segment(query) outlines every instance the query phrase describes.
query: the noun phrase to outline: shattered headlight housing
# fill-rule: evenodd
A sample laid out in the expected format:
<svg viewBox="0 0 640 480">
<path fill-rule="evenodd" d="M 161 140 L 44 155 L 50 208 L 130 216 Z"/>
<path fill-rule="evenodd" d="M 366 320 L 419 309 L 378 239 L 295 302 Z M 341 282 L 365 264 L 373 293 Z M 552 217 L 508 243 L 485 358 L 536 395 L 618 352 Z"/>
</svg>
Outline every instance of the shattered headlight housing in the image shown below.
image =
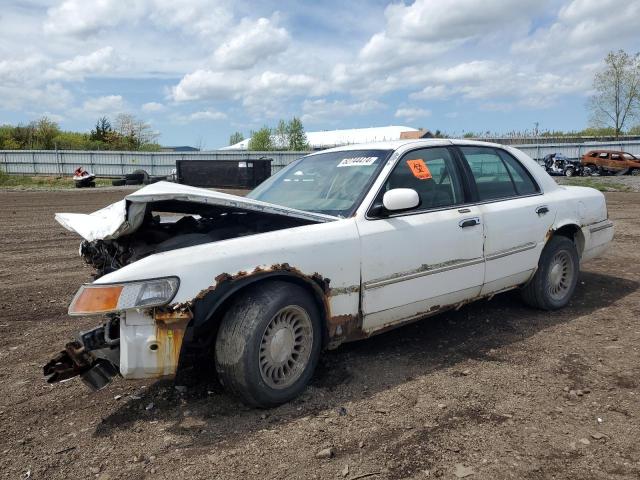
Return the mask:
<svg viewBox="0 0 640 480">
<path fill-rule="evenodd" d="M 73 315 L 81 315 L 100 314 L 120 311 L 137 308 L 146 308 L 166 305 L 174 298 L 179 286 L 179 277 L 166 277 L 146 280 L 113 284 L 85 284 L 79 289 L 69 307 L 68 314 Z"/>
</svg>

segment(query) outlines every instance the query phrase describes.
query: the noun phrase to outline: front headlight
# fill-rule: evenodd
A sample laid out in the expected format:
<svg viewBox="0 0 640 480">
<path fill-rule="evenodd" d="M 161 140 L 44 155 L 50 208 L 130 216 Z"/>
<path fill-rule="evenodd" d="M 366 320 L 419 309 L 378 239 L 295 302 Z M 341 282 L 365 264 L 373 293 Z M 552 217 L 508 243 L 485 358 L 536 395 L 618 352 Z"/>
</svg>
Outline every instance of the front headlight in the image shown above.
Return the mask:
<svg viewBox="0 0 640 480">
<path fill-rule="evenodd" d="M 99 314 L 120 311 L 135 308 L 145 308 L 166 305 L 172 300 L 176 293 L 179 285 L 179 280 L 176 276 L 135 282 L 129 282 L 117 284 L 86 284 L 81 287 L 70 304 L 68 312 L 71 315 L 80 315 Z"/>
</svg>

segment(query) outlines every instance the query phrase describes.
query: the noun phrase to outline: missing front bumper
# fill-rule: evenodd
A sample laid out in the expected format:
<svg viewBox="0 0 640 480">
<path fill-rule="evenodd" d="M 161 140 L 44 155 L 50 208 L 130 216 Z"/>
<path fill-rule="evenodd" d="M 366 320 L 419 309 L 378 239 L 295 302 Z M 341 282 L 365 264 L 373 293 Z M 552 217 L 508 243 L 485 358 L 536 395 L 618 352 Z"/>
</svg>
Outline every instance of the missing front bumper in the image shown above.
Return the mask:
<svg viewBox="0 0 640 480">
<path fill-rule="evenodd" d="M 79 375 L 84 383 L 93 390 L 98 390 L 108 385 L 113 377 L 119 374 L 119 319 L 110 319 L 107 323 L 90 331 L 82 333 L 78 340 L 67 343 L 64 349 L 59 353 L 42 368 L 48 383 L 55 383 L 67 380 Z"/>
</svg>

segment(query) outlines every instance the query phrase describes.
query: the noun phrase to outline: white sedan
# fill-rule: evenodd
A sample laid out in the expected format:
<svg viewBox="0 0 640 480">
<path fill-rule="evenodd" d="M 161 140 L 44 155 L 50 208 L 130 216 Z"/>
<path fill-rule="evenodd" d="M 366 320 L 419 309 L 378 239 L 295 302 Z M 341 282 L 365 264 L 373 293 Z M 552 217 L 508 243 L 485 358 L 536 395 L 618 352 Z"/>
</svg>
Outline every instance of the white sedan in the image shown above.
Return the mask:
<svg viewBox="0 0 640 480">
<path fill-rule="evenodd" d="M 101 388 L 117 373 L 127 378 L 162 377 L 213 364 L 224 387 L 249 405 L 264 407 L 278 405 L 299 395 L 311 378 L 321 352 L 345 342 L 364 338 L 506 290 L 520 288 L 525 303 L 548 311 L 566 306 L 576 288 L 580 263 L 601 254 L 613 238 L 613 224 L 609 220 L 603 194 L 591 188 L 558 186 L 537 163 L 517 149 L 487 143 L 458 140 L 414 140 L 349 146 L 313 153 L 292 163 L 244 197 L 164 182 L 152 184 L 93 214 L 57 214 L 58 222 L 84 237 L 80 251 L 86 262 L 97 268 L 96 280 L 81 287 L 68 309 L 71 315 L 106 315 L 104 324 L 72 341 L 44 369 L 50 383 L 79 375 L 93 388 Z"/>
</svg>

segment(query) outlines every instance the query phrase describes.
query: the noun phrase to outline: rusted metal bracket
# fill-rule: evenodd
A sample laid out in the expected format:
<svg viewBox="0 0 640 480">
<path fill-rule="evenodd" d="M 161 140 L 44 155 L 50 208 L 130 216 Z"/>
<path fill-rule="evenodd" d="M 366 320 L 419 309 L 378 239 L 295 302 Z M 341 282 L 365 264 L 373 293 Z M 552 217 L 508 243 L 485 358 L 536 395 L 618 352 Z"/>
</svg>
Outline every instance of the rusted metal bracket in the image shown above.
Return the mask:
<svg viewBox="0 0 640 480">
<path fill-rule="evenodd" d="M 82 374 L 91 368 L 94 360 L 81 343 L 77 341 L 66 343 L 64 350 L 59 353 L 43 367 L 43 372 L 47 379 L 47 383 L 56 383 Z"/>
</svg>

